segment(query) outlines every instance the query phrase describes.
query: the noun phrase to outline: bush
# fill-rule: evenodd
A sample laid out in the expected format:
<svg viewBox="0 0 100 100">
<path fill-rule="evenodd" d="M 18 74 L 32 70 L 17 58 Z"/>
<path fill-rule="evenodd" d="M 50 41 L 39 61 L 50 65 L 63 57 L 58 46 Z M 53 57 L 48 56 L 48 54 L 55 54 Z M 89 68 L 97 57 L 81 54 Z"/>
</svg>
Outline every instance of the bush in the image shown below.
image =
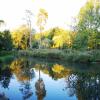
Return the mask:
<svg viewBox="0 0 100 100">
<path fill-rule="evenodd" d="M 12 55 L 8 55 L 6 56 L 0 57 L 0 63 L 7 62 L 8 62 L 14 59 L 14 56 Z"/>
<path fill-rule="evenodd" d="M 19 56 L 24 56 L 37 57 L 51 59 L 55 59 L 62 60 L 70 62 L 74 62 L 85 63 L 96 62 L 100 62 L 100 51 L 99 50 L 97 51 L 78 51 L 70 49 L 65 50 L 51 49 L 35 49 L 33 50 L 25 50 L 27 51 L 23 50 L 25 51 L 20 51 L 18 52 Z"/>
<path fill-rule="evenodd" d="M 19 53 L 18 54 L 22 56 L 30 56 L 35 57 L 48 58 L 53 59 L 51 58 L 58 59 L 63 59 L 64 58 L 64 54 L 63 51 L 55 49 L 36 49 L 29 51 L 30 50 L 24 51 L 25 50 L 21 51 L 23 50 L 19 51 Z"/>
<path fill-rule="evenodd" d="M 98 50 L 85 51 L 81 51 L 69 49 L 63 51 L 66 53 L 67 57 L 66 56 L 67 61 L 74 62 L 79 62 L 83 63 L 92 62 L 100 62 L 100 51 Z"/>
<path fill-rule="evenodd" d="M 39 46 L 38 41 L 33 41 L 32 44 L 32 48 L 38 48 Z"/>
</svg>

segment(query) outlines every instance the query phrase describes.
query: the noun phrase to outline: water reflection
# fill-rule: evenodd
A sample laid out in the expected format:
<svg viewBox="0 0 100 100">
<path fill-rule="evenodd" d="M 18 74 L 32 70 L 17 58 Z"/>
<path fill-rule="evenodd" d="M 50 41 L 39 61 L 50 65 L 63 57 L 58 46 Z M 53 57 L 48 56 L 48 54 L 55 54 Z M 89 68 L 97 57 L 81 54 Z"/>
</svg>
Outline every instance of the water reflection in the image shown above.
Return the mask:
<svg viewBox="0 0 100 100">
<path fill-rule="evenodd" d="M 6 89 L 7 88 L 8 90 L 9 87 L 10 79 L 12 76 L 12 74 L 10 69 L 7 65 L 3 68 L 0 67 L 0 86 Z M 0 91 L 0 100 L 9 100 L 9 99 L 4 92 Z"/>
<path fill-rule="evenodd" d="M 0 100 L 9 100 L 8 96 L 7 98 L 5 94 L 5 93 L 0 93 Z"/>
<path fill-rule="evenodd" d="M 35 92 L 37 96 L 37 100 L 43 100 L 43 99 L 46 95 L 45 85 L 43 80 L 41 76 L 41 71 L 45 66 L 46 68 L 46 65 L 42 65 L 36 64 L 35 67 L 36 68 L 38 69 L 38 77 L 39 75 L 37 82 L 36 80 L 35 87 L 36 91 Z"/>
<path fill-rule="evenodd" d="M 7 68 L 2 69 L 1 67 L 0 70 L 0 85 L 5 88 L 8 88 L 10 81 L 10 79 L 12 76 L 11 70 L 6 66 L 5 67 Z"/>
<path fill-rule="evenodd" d="M 43 100 L 43 99 L 46 95 L 45 85 L 42 78 L 39 78 L 35 84 L 35 85 L 36 90 L 37 100 Z"/>
<path fill-rule="evenodd" d="M 16 76 L 21 85 L 20 84 L 20 89 L 19 89 L 21 92 L 23 96 L 23 99 L 25 100 L 29 98 L 33 95 L 32 89 L 30 85 L 30 82 L 33 77 L 34 79 L 34 70 L 32 71 L 30 71 L 30 64 L 28 60 L 23 58 L 22 59 L 18 59 L 12 62 L 10 67 L 12 71 L 12 74 L 13 72 Z"/>
<path fill-rule="evenodd" d="M 9 98 L 10 100 L 14 100 L 14 98 L 17 98 L 19 100 L 56 100 L 66 100 L 66 98 L 69 100 L 100 100 L 100 72 L 99 74 L 100 69 L 99 66 L 96 66 L 96 68 L 91 66 L 87 67 L 87 69 L 84 65 L 84 68 L 80 66 L 81 67 L 72 66 L 66 65 L 68 64 L 54 62 L 54 63 L 49 62 L 37 61 L 36 61 L 33 59 L 20 58 L 15 60 L 9 65 L 7 65 L 5 64 L 4 66 L 0 67 L 0 99 L 3 100 L 7 100 Z M 16 92 L 16 93 L 14 97 L 11 95 L 13 90 L 14 91 Z M 1 99 L 1 98 L 5 98 L 7 99 Z M 14 82 L 15 84 L 15 85 L 13 84 Z M 14 89 L 13 87 L 14 85 Z"/>
<path fill-rule="evenodd" d="M 13 72 L 16 76 L 19 82 L 20 81 L 24 81 L 32 79 L 34 76 L 34 71 L 30 71 L 30 67 L 31 69 L 29 61 L 27 59 L 21 58 L 23 59 L 18 59 L 13 61 L 10 66 L 10 67 L 12 71 L 12 74 Z"/>
<path fill-rule="evenodd" d="M 21 83 L 21 88 L 19 89 L 23 95 L 23 100 L 25 100 L 31 97 L 33 94 L 30 84 L 30 82 L 28 81 L 24 82 Z"/>
<path fill-rule="evenodd" d="M 100 75 L 97 74 L 96 76 L 94 73 L 87 73 L 89 74 L 81 73 L 82 74 L 78 73 L 77 74 L 75 73 L 73 74 L 68 77 L 67 76 L 66 83 L 66 87 L 67 85 L 66 89 L 69 89 L 70 95 L 71 96 L 76 95 L 78 99 L 79 100 L 100 100 Z"/>
</svg>

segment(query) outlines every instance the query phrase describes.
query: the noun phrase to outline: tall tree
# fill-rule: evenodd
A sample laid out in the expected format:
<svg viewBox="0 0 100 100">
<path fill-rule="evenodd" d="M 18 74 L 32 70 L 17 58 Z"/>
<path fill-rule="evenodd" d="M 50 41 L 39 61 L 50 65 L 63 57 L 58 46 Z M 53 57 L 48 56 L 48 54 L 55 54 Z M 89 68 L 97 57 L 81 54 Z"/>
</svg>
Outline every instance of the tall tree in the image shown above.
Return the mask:
<svg viewBox="0 0 100 100">
<path fill-rule="evenodd" d="M 37 17 L 37 26 L 39 27 L 40 33 L 41 35 L 39 48 L 40 48 L 42 40 L 42 33 L 46 24 L 48 18 L 48 14 L 46 10 L 44 9 L 40 9 Z"/>
<path fill-rule="evenodd" d="M 26 18 L 24 18 L 26 21 L 30 31 L 30 35 L 29 42 L 30 48 L 32 48 L 32 18 L 33 14 L 30 10 L 26 10 Z"/>
<path fill-rule="evenodd" d="M 79 21 L 77 27 L 78 31 L 78 35 L 77 33 L 74 45 L 75 48 L 100 48 L 100 30 L 99 32 L 100 26 L 100 1 L 98 0 L 88 0 L 88 2 L 84 5 L 86 6 L 83 6 L 80 10 L 80 14 L 79 12 L 78 19 Z"/>
</svg>

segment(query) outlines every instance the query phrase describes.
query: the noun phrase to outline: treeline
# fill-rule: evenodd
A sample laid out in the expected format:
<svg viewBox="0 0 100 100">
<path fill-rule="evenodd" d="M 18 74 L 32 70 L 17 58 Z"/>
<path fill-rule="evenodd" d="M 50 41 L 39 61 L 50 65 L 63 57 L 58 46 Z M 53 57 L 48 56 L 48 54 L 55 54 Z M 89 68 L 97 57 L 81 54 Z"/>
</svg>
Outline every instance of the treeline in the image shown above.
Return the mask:
<svg viewBox="0 0 100 100">
<path fill-rule="evenodd" d="M 27 25 L 23 25 L 21 26 L 17 29 L 12 32 L 7 31 L 1 32 L 0 33 L 0 50 L 9 50 L 16 49 L 20 50 L 22 49 L 24 50 L 29 49 L 30 45 L 30 41 L 31 39 L 32 48 L 50 48 L 67 49 L 71 48 L 69 49 L 83 50 L 100 49 L 100 6 L 98 0 L 95 3 L 95 0 L 88 0 L 88 2 L 81 8 L 77 18 L 76 18 L 77 20 L 76 25 L 72 27 L 72 30 L 66 30 L 59 27 L 57 27 L 50 29 L 46 31 L 43 31 L 44 27 L 42 24 L 40 18 L 38 21 L 38 25 L 40 29 L 40 33 L 34 33 L 30 34 L 30 30 L 28 26 Z M 42 12 L 43 13 L 47 16 L 45 17 L 48 18 L 47 12 L 46 14 L 44 10 L 42 10 Z M 42 13 L 41 15 L 40 13 L 39 17 L 41 18 Z M 47 20 L 47 19 L 44 19 L 44 23 Z"/>
<path fill-rule="evenodd" d="M 58 27 L 56 27 L 52 29 L 47 30 L 49 31 L 42 32 L 42 38 L 40 33 L 32 34 L 32 42 L 31 40 L 32 44 L 32 48 L 37 48 L 37 49 L 41 46 L 41 48 L 62 48 L 60 49 L 66 48 L 70 48 L 72 44 L 72 37 L 76 34 L 73 32 L 62 29 Z M 15 48 L 20 49 L 28 49 L 29 47 L 29 35 L 30 31 L 29 33 L 27 26 L 24 25 L 22 26 L 17 30 L 15 30 L 12 34 L 13 43 L 15 46 Z M 41 40 L 41 45 L 40 43 L 40 38 Z"/>
</svg>

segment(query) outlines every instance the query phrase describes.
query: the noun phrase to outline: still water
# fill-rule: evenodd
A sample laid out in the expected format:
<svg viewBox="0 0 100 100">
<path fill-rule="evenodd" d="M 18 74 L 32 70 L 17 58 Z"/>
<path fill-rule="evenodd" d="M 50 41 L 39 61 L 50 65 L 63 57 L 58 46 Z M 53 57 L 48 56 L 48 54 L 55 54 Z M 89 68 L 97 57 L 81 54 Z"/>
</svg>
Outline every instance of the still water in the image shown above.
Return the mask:
<svg viewBox="0 0 100 100">
<path fill-rule="evenodd" d="M 26 58 L 18 58 L 6 64 L 0 64 L 0 100 L 100 100 L 100 66 L 96 64 L 92 65 L 78 64 L 79 65 L 73 64 L 69 64 L 64 62 L 54 61 L 50 61 L 38 59 Z"/>
</svg>

